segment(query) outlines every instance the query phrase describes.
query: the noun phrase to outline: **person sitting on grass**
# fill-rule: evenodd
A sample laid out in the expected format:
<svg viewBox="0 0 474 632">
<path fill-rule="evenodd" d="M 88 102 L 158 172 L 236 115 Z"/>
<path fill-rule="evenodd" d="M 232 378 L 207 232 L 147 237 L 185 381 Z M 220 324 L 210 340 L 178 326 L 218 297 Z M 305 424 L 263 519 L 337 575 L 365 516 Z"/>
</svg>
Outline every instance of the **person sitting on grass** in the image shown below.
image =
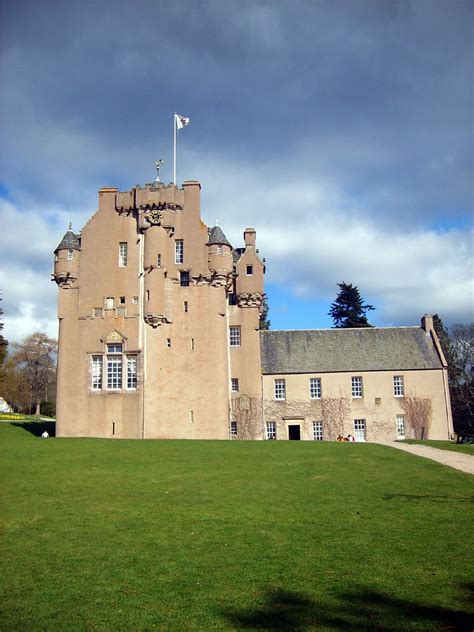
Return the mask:
<svg viewBox="0 0 474 632">
<path fill-rule="evenodd" d="M 42 433 L 41 437 L 44 438 L 49 438 L 49 435 L 47 431 L 46 430 Z"/>
</svg>

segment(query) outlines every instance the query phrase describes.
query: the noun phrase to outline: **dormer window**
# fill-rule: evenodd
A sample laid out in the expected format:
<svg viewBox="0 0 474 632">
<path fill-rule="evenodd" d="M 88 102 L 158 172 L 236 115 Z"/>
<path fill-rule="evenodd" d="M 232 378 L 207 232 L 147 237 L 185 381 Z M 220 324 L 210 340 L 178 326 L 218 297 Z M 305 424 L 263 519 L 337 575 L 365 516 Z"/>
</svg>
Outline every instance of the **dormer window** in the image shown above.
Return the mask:
<svg viewBox="0 0 474 632">
<path fill-rule="evenodd" d="M 253 274 L 253 265 L 247 265 L 246 268 L 246 272 L 247 276 L 252 276 Z"/>
<path fill-rule="evenodd" d="M 73 250 L 71 249 L 69 249 L 67 255 L 67 259 L 68 261 L 72 261 L 74 257 L 73 256 Z"/>
</svg>

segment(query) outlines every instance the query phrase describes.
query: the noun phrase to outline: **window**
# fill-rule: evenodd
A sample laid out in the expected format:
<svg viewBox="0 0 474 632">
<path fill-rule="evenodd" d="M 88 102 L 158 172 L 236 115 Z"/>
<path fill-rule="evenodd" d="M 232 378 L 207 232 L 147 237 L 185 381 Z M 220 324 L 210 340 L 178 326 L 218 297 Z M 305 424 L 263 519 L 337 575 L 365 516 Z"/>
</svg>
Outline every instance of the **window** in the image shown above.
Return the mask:
<svg viewBox="0 0 474 632">
<path fill-rule="evenodd" d="M 107 352 L 110 353 L 122 353 L 122 344 L 114 343 L 110 343 L 112 344 L 107 344 Z"/>
<path fill-rule="evenodd" d="M 74 257 L 73 254 L 73 250 L 68 250 L 67 259 L 68 261 L 72 261 Z"/>
<path fill-rule="evenodd" d="M 266 440 L 276 440 L 276 422 L 274 421 L 269 421 L 271 422 L 266 422 Z"/>
<path fill-rule="evenodd" d="M 102 318 L 102 308 L 94 308 L 94 317 Z"/>
<path fill-rule="evenodd" d="M 179 239 L 175 240 L 175 263 L 178 264 L 182 264 L 184 261 L 184 243 L 182 239 Z"/>
<path fill-rule="evenodd" d="M 105 309 L 113 309 L 114 307 L 114 298 L 112 297 L 107 297 L 105 300 Z"/>
<path fill-rule="evenodd" d="M 190 410 L 189 413 L 189 419 L 190 423 L 193 423 L 194 421 L 194 415 L 193 410 Z"/>
<path fill-rule="evenodd" d="M 92 381 L 91 385 L 93 390 L 102 390 L 102 356 L 92 356 L 92 371 L 91 369 L 92 377 Z"/>
<path fill-rule="evenodd" d="M 183 306 L 184 312 L 187 313 L 188 313 L 189 306 L 188 305 L 188 301 L 184 301 Z"/>
<path fill-rule="evenodd" d="M 235 347 L 240 346 L 241 342 L 241 330 L 240 326 L 230 326 L 229 328 L 230 344 L 231 347 Z"/>
<path fill-rule="evenodd" d="M 310 398 L 313 399 L 320 399 L 321 397 L 321 378 L 310 378 Z"/>
<path fill-rule="evenodd" d="M 137 389 L 137 355 L 127 355 L 126 359 L 127 367 L 127 389 Z"/>
<path fill-rule="evenodd" d="M 157 267 L 161 267 L 161 254 L 157 254 Z"/>
<path fill-rule="evenodd" d="M 237 298 L 235 293 L 230 293 L 228 297 L 228 304 L 231 305 L 236 305 L 237 303 Z"/>
<path fill-rule="evenodd" d="M 232 437 L 236 437 L 237 435 L 237 422 L 235 421 L 231 421 L 230 424 L 230 436 Z"/>
<path fill-rule="evenodd" d="M 139 297 L 137 296 L 133 296 L 132 300 L 133 304 L 138 304 L 139 300 Z"/>
<path fill-rule="evenodd" d="M 171 348 L 171 339 L 169 338 L 167 338 L 166 344 L 167 348 Z"/>
<path fill-rule="evenodd" d="M 126 311 L 124 307 L 120 307 L 116 309 L 116 316 L 125 316 L 125 313 Z"/>
<path fill-rule="evenodd" d="M 405 439 L 406 436 L 405 431 L 405 416 L 403 415 L 397 415 L 396 418 L 396 428 L 397 440 L 404 439 Z"/>
<path fill-rule="evenodd" d="M 365 419 L 355 419 L 354 422 L 354 428 L 355 440 L 358 441 L 365 441 L 365 436 L 366 428 Z"/>
<path fill-rule="evenodd" d="M 285 400 L 286 398 L 286 384 L 285 379 L 275 379 L 274 384 L 274 389 L 275 399 L 278 400 Z"/>
<path fill-rule="evenodd" d="M 231 390 L 234 392 L 238 392 L 239 390 L 239 382 L 238 378 L 231 378 Z"/>
<path fill-rule="evenodd" d="M 150 299 L 150 290 L 146 290 L 146 301 L 149 301 Z"/>
<path fill-rule="evenodd" d="M 191 338 L 191 350 L 194 350 L 195 348 L 195 342 L 194 338 Z"/>
<path fill-rule="evenodd" d="M 362 377 L 352 377 L 352 397 L 355 398 L 362 398 L 363 394 L 363 392 Z"/>
<path fill-rule="evenodd" d="M 246 274 L 249 276 L 253 275 L 253 265 L 247 265 L 246 268 Z"/>
<path fill-rule="evenodd" d="M 183 287 L 188 287 L 189 285 L 189 271 L 181 271 L 180 274 L 180 285 Z"/>
<path fill-rule="evenodd" d="M 118 263 L 119 267 L 126 267 L 127 265 L 128 253 L 128 246 L 127 242 L 120 242 L 119 245 L 119 261 Z"/>
<path fill-rule="evenodd" d="M 218 245 L 216 248 L 216 255 L 221 255 L 223 254 L 223 250 L 222 246 Z"/>
<path fill-rule="evenodd" d="M 323 422 L 321 421 L 313 421 L 313 440 L 318 441 L 322 441 L 323 439 Z"/>
<path fill-rule="evenodd" d="M 404 377 L 402 376 L 394 376 L 393 379 L 394 396 L 397 397 L 403 397 L 404 395 Z"/>
<path fill-rule="evenodd" d="M 122 304 L 122 305 L 126 303 L 126 299 L 125 296 L 121 296 L 119 300 L 120 300 L 120 304 Z"/>
<path fill-rule="evenodd" d="M 122 355 L 107 355 L 107 388 L 113 390 L 122 388 Z"/>
</svg>

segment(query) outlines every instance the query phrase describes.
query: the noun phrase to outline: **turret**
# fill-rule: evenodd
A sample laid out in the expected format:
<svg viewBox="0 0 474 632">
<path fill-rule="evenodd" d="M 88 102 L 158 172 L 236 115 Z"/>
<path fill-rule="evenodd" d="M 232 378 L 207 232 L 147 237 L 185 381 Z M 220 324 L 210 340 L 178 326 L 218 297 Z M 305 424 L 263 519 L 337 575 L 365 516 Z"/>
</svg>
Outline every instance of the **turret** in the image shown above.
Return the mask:
<svg viewBox="0 0 474 632">
<path fill-rule="evenodd" d="M 80 236 L 73 233 L 71 224 L 69 224 L 69 228 L 54 252 L 55 256 L 54 267 L 54 271 L 52 278 L 60 287 L 68 287 L 77 280 L 79 271 L 80 249 L 81 251 L 80 240 Z"/>
<path fill-rule="evenodd" d="M 207 244 L 208 248 L 208 265 L 213 277 L 213 285 L 222 285 L 226 283 L 228 276 L 232 273 L 233 263 L 232 246 L 219 226 L 216 226 L 211 229 Z"/>
</svg>

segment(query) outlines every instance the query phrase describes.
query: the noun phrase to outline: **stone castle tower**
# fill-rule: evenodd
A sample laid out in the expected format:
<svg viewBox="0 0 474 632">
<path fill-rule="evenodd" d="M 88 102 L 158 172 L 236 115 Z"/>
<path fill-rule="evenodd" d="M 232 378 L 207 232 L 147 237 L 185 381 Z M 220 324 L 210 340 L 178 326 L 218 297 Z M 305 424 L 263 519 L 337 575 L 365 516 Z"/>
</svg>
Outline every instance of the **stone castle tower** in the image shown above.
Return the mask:
<svg viewBox="0 0 474 632">
<path fill-rule="evenodd" d="M 255 229 L 247 228 L 244 233 L 245 247 L 234 249 L 218 225 L 209 230 L 200 217 L 200 182 L 186 181 L 182 188 L 157 182 L 121 193 L 113 187 L 99 190 L 99 208 L 78 236 L 69 229 L 55 251 L 54 280 L 59 286 L 58 318 L 59 322 L 57 436 L 87 436 L 129 438 L 179 438 L 224 439 L 229 437 L 231 400 L 238 394 L 261 397 L 261 366 L 259 332 L 259 317 L 264 298 L 264 263 L 257 254 Z"/>
</svg>

